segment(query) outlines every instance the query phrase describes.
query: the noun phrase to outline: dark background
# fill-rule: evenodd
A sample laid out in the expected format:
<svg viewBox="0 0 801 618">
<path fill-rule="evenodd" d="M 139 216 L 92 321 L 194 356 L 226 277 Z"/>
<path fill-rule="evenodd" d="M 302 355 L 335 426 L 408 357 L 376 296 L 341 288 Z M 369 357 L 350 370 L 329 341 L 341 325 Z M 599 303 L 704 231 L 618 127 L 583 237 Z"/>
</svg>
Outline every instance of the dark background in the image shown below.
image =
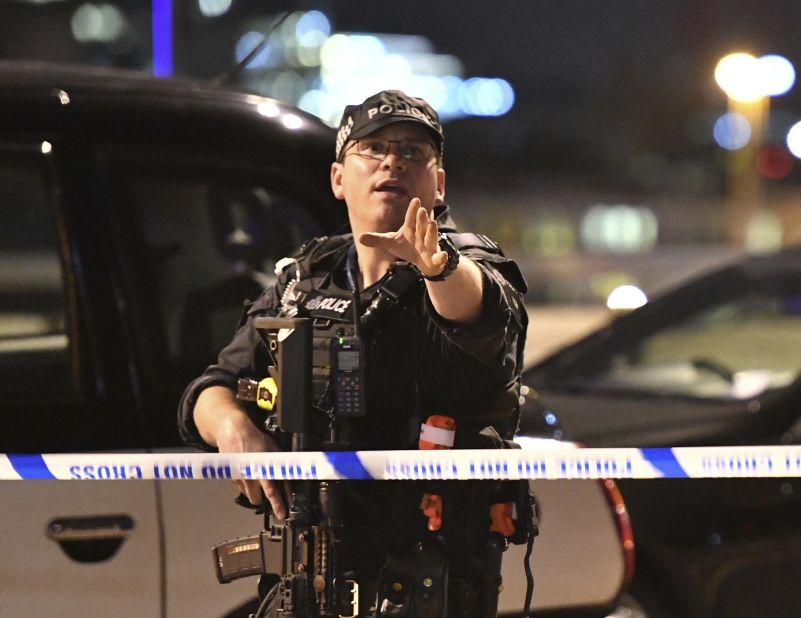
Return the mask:
<svg viewBox="0 0 801 618">
<path fill-rule="evenodd" d="M 214 19 L 202 16 L 196 0 L 174 0 L 174 74 L 211 80 L 235 63 L 233 49 L 238 38 L 256 23 L 266 23 L 282 10 L 320 10 L 328 16 L 333 31 L 423 35 L 430 40 L 436 53 L 458 56 L 467 76 L 503 77 L 514 87 L 516 100 L 509 114 L 495 118 L 462 117 L 446 123 L 448 192 L 463 227 L 478 227 L 542 270 L 542 277 L 617 275 L 650 291 L 731 254 L 747 250 L 769 250 L 801 240 L 800 163 L 793 158 L 790 172 L 779 180 L 760 176 L 752 159 L 746 163 L 758 183 L 757 202 L 744 207 L 731 180 L 733 155 L 716 145 L 711 135 L 714 122 L 727 108 L 727 98 L 713 80 L 716 62 L 727 53 L 782 54 L 796 66 L 801 59 L 801 3 L 788 0 L 500 0 L 365 2 L 350 0 L 275 2 L 234 0 L 228 12 Z M 123 67 L 152 72 L 151 2 L 143 0 L 109 0 L 127 19 L 127 33 L 114 43 L 78 43 L 70 32 L 70 19 L 83 2 L 2 0 L 0 4 L 0 59 L 25 58 Z M 649 211 L 658 223 L 657 242 L 637 248 L 593 247 L 581 235 L 590 208 L 619 206 Z M 799 86 L 771 102 L 764 142 L 782 146 L 787 129 L 801 118 Z M 569 290 L 557 283 L 545 286 L 542 301 L 594 302 L 600 298 L 589 285 Z M 756 212 L 768 216 L 773 239 L 749 244 L 741 231 Z M 253 73 L 246 72 L 235 88 L 254 89 Z"/>
</svg>

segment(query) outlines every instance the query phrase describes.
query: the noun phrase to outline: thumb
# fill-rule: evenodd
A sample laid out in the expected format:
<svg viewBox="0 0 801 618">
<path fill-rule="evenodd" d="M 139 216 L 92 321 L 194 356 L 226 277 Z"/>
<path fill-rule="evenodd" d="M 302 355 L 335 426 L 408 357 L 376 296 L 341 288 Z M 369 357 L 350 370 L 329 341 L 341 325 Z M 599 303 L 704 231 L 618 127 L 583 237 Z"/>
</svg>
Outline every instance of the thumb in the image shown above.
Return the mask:
<svg viewBox="0 0 801 618">
<path fill-rule="evenodd" d="M 363 245 L 369 247 L 381 247 L 385 248 L 393 245 L 397 234 L 396 232 L 386 232 L 382 233 L 374 232 L 363 233 L 359 238 L 359 242 Z"/>
</svg>

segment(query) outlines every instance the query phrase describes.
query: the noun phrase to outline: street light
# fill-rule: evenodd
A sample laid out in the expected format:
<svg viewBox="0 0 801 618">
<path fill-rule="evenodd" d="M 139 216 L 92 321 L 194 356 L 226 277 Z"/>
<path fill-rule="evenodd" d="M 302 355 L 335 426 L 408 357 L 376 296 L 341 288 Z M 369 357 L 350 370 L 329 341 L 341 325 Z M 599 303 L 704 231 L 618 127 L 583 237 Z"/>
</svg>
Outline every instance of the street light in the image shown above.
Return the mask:
<svg viewBox="0 0 801 618">
<path fill-rule="evenodd" d="M 731 238 L 740 245 L 747 245 L 748 227 L 762 207 L 761 181 L 755 160 L 762 144 L 763 134 L 769 115 L 769 98 L 786 93 L 794 85 L 795 73 L 791 63 L 781 56 L 769 55 L 758 58 L 746 53 L 735 53 L 726 56 L 719 61 L 715 70 L 715 80 L 727 96 L 729 112 L 746 119 L 750 127 L 750 138 L 741 148 L 733 150 L 728 156 L 727 172 L 729 185 L 729 223 Z"/>
</svg>

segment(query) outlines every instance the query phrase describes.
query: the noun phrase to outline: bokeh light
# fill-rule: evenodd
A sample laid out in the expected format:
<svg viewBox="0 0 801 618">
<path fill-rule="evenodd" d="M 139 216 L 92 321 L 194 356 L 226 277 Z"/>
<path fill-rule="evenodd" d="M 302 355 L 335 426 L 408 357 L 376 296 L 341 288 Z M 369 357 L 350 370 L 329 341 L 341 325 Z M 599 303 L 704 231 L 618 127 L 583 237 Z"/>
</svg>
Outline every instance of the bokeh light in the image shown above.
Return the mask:
<svg viewBox="0 0 801 618">
<path fill-rule="evenodd" d="M 575 250 L 576 242 L 576 236 L 569 218 L 564 217 L 547 215 L 533 220 L 523 226 L 521 242 L 523 249 L 527 254 L 537 254 L 552 257 L 558 257 L 571 254 Z"/>
<path fill-rule="evenodd" d="M 597 205 L 590 208 L 581 220 L 580 235 L 583 243 L 589 249 L 614 253 L 636 253 L 647 252 L 655 247 L 658 236 L 658 222 L 654 213 L 648 207 L 638 207 L 620 204 L 621 205 Z"/>
<path fill-rule="evenodd" d="M 206 17 L 218 17 L 228 12 L 232 5 L 232 0 L 198 0 L 198 7 L 201 14 Z"/>
<path fill-rule="evenodd" d="M 793 160 L 792 156 L 784 145 L 778 144 L 768 144 L 760 148 L 756 160 L 757 167 L 761 175 L 767 179 L 776 180 L 786 177 L 792 170 L 793 164 Z"/>
<path fill-rule="evenodd" d="M 801 159 L 801 122 L 798 122 L 791 127 L 787 134 L 786 141 L 787 146 L 792 155 Z"/>
<path fill-rule="evenodd" d="M 118 8 L 110 4 L 104 3 L 85 3 L 78 6 L 71 18 L 71 30 L 74 37 L 78 42 L 89 43 L 95 42 L 104 43 L 109 43 L 119 40 L 125 33 L 128 26 L 126 18 Z"/>
<path fill-rule="evenodd" d="M 305 13 L 300 16 L 295 26 L 295 34 L 298 42 L 301 46 L 318 48 L 322 46 L 331 34 L 331 24 L 325 14 L 319 11 L 314 10 Z"/>
<path fill-rule="evenodd" d="M 772 54 L 763 56 L 757 60 L 761 77 L 763 94 L 769 96 L 780 96 L 787 93 L 794 85 L 796 76 L 794 68 L 791 62 L 782 56 Z"/>
<path fill-rule="evenodd" d="M 262 33 L 255 31 L 248 31 L 240 37 L 235 46 L 235 57 L 237 62 L 242 62 L 246 56 L 254 50 L 261 42 L 265 38 Z M 268 44 L 255 55 L 248 63 L 247 68 L 252 69 L 262 68 L 270 66 L 278 66 L 280 59 L 280 55 L 276 52 L 272 46 Z"/>
<path fill-rule="evenodd" d="M 715 80 L 728 97 L 738 102 L 747 103 L 759 101 L 764 95 L 759 63 L 755 57 L 746 53 L 733 53 L 721 59 L 715 69 Z"/>
<path fill-rule="evenodd" d="M 464 114 L 480 116 L 499 116 L 508 112 L 514 104 L 514 92 L 509 83 L 502 79 L 494 78 L 484 78 L 474 77 L 463 82 L 459 95 L 460 106 Z"/>
<path fill-rule="evenodd" d="M 617 287 L 610 293 L 607 299 L 606 304 L 609 309 L 615 311 L 629 311 L 645 305 L 648 301 L 646 294 L 638 287 L 630 284 L 626 284 Z"/>
<path fill-rule="evenodd" d="M 498 116 L 508 113 L 515 104 L 515 90 L 507 80 L 494 77 L 475 77 L 464 79 L 462 62 L 453 55 L 435 53 L 431 40 L 419 35 L 358 33 L 332 33 L 332 23 L 323 12 L 314 10 L 306 12 L 298 11 L 288 16 L 270 41 L 270 45 L 256 55 L 249 63 L 251 87 L 258 92 L 296 104 L 302 109 L 319 117 L 330 126 L 337 126 L 344 107 L 385 89 L 401 89 L 412 95 L 425 98 L 437 111 L 443 121 L 462 116 Z M 258 45 L 268 24 L 252 23 L 236 43 L 236 57 L 239 62 Z"/>
<path fill-rule="evenodd" d="M 750 140 L 752 132 L 750 123 L 745 117 L 737 113 L 732 112 L 724 114 L 718 118 L 713 129 L 713 136 L 716 143 L 721 147 L 728 150 L 737 150 L 746 146 Z"/>
<path fill-rule="evenodd" d="M 748 222 L 746 230 L 745 243 L 746 249 L 753 253 L 768 253 L 777 251 L 782 248 L 784 232 L 784 227 L 780 218 L 774 213 L 770 211 L 762 209 L 755 213 Z"/>
</svg>

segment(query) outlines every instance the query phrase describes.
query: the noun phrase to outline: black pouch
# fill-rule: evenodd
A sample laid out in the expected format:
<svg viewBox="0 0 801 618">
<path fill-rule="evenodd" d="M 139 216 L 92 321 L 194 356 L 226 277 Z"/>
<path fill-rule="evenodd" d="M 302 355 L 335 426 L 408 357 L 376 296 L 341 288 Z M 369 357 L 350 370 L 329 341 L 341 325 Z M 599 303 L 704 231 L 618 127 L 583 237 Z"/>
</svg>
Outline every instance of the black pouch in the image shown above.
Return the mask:
<svg viewBox="0 0 801 618">
<path fill-rule="evenodd" d="M 509 481 L 500 481 L 497 489 L 497 493 L 491 502 L 496 503 L 513 503 L 513 518 L 515 522 L 515 533 L 507 539 L 509 543 L 521 545 L 526 543 L 538 535 L 538 517 L 536 501 L 531 481 L 527 479 Z M 504 440 L 504 448 L 519 448 L 521 447 L 512 441 Z"/>
</svg>

